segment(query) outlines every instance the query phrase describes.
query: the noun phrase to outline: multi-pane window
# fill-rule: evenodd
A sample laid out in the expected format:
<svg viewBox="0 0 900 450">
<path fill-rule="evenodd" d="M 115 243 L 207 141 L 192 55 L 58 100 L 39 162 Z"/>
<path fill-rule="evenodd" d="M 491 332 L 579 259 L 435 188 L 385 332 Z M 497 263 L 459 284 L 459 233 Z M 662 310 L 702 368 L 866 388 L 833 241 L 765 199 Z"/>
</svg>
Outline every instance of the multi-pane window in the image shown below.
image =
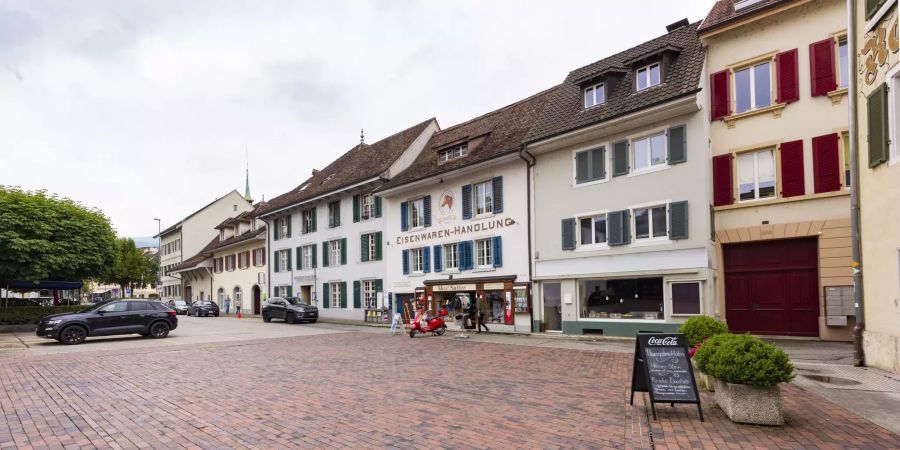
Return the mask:
<svg viewBox="0 0 900 450">
<path fill-rule="evenodd" d="M 653 166 L 666 164 L 666 137 L 665 132 L 651 136 L 631 141 L 633 157 L 633 166 L 635 171 L 647 169 Z"/>
<path fill-rule="evenodd" d="M 239 254 L 239 268 L 243 269 L 249 267 L 250 265 L 249 261 L 250 257 L 250 253 L 248 252 L 243 252 Z"/>
<path fill-rule="evenodd" d="M 491 239 L 475 240 L 476 254 L 476 263 L 477 267 L 484 268 L 493 266 L 492 249 L 492 244 Z"/>
<path fill-rule="evenodd" d="M 313 258 L 313 245 L 308 245 L 301 248 L 302 268 L 307 269 L 313 268 L 314 263 Z"/>
<path fill-rule="evenodd" d="M 370 233 L 364 236 L 366 237 L 361 241 L 366 243 L 367 247 L 363 250 L 366 252 L 367 259 L 366 257 L 365 261 L 376 261 L 376 233 Z"/>
<path fill-rule="evenodd" d="M 309 210 L 304 210 L 302 213 L 302 232 L 305 234 L 314 231 L 314 226 L 313 222 L 315 209 L 311 209 Z"/>
<path fill-rule="evenodd" d="M 759 151 L 742 153 L 737 158 L 737 168 L 739 184 L 739 199 L 743 201 L 774 197 L 776 196 L 775 185 L 775 163 L 772 150 L 763 150 Z"/>
<path fill-rule="evenodd" d="M 374 207 L 375 203 L 373 194 L 365 194 L 360 196 L 361 220 L 367 220 L 371 218 L 375 215 Z"/>
<path fill-rule="evenodd" d="M 280 219 L 279 218 L 280 236 L 283 237 L 289 236 L 288 225 L 289 219 L 290 221 L 290 216 L 287 216 Z"/>
<path fill-rule="evenodd" d="M 413 273 L 422 273 L 424 265 L 423 250 L 422 248 L 415 248 L 410 250 L 409 254 L 410 260 L 410 265 Z"/>
<path fill-rule="evenodd" d="M 604 103 L 605 101 L 605 92 L 604 85 L 605 84 L 601 83 L 590 87 L 587 87 L 584 91 L 584 104 L 585 108 L 587 108 Z"/>
<path fill-rule="evenodd" d="M 416 229 L 414 228 L 424 227 L 425 223 L 424 212 L 424 199 L 420 198 L 419 199 L 410 201 L 409 204 L 409 223 L 411 228 Z"/>
<path fill-rule="evenodd" d="M 467 144 L 461 144 L 448 149 L 446 149 L 439 151 L 439 163 L 443 163 L 451 160 L 461 158 L 467 154 Z"/>
<path fill-rule="evenodd" d="M 849 79 L 849 58 L 847 37 L 843 37 L 838 42 L 838 88 L 844 88 L 848 87 Z"/>
<path fill-rule="evenodd" d="M 445 270 L 459 270 L 459 263 L 457 250 L 457 246 L 454 242 L 453 244 L 445 244 L 443 247 L 443 251 L 444 259 L 443 263 Z"/>
<path fill-rule="evenodd" d="M 336 282 L 331 282 L 329 291 L 330 299 L 330 308 L 341 308 L 342 283 Z"/>
<path fill-rule="evenodd" d="M 489 214 L 493 212 L 493 187 L 490 181 L 480 183 L 476 184 L 475 183 L 473 191 L 475 196 L 476 215 Z"/>
<path fill-rule="evenodd" d="M 342 260 L 341 257 L 341 242 L 343 241 L 339 240 L 333 240 L 329 242 L 329 254 L 330 252 L 329 261 L 329 266 L 335 266 L 340 265 Z"/>
<path fill-rule="evenodd" d="M 375 280 L 363 280 L 362 283 L 362 292 L 366 309 L 373 309 L 377 307 L 377 293 L 375 287 Z"/>
<path fill-rule="evenodd" d="M 764 108 L 772 105 L 772 66 L 771 61 L 767 61 L 755 65 L 734 71 L 735 107 L 735 113 L 741 113 L 756 109 Z"/>
<path fill-rule="evenodd" d="M 607 218 L 606 214 L 601 214 L 593 216 L 579 218 L 580 238 L 581 245 L 604 244 L 607 242 Z"/>
<path fill-rule="evenodd" d="M 257 266 L 261 266 L 265 263 L 263 261 L 265 249 L 261 248 L 259 249 L 255 249 L 254 252 L 254 257 L 255 265 Z"/>
<path fill-rule="evenodd" d="M 340 226 L 341 219 L 340 216 L 340 201 L 335 201 L 328 204 L 328 213 L 329 227 L 333 228 Z"/>
<path fill-rule="evenodd" d="M 235 259 L 234 255 L 227 255 L 229 256 L 225 256 L 225 267 L 226 271 L 232 271 L 235 269 L 234 262 L 235 264 Z"/>
<path fill-rule="evenodd" d="M 654 86 L 659 85 L 661 81 L 660 63 L 655 63 L 639 69 L 637 72 L 637 90 L 642 90 Z"/>
<path fill-rule="evenodd" d="M 606 151 L 604 146 L 599 148 L 577 152 L 575 156 L 576 177 L 576 184 L 585 183 L 593 181 L 601 180 L 606 178 Z"/>
<path fill-rule="evenodd" d="M 279 266 L 280 270 L 287 270 L 288 264 L 289 250 L 282 250 L 278 252 L 279 262 Z"/>
<path fill-rule="evenodd" d="M 667 207 L 664 205 L 651 207 L 643 208 L 637 208 L 633 210 L 635 235 L 635 240 L 645 239 L 667 237 Z"/>
</svg>

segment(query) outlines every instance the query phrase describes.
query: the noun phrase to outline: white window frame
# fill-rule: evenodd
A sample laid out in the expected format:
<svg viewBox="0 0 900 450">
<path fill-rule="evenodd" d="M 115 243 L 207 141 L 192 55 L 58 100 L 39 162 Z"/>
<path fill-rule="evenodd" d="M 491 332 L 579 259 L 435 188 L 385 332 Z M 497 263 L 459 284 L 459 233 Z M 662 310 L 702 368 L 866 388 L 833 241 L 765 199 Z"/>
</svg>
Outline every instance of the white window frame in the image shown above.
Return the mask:
<svg viewBox="0 0 900 450">
<path fill-rule="evenodd" d="M 288 222 L 289 216 L 287 216 L 279 219 L 280 222 L 279 225 L 281 231 L 280 236 L 282 238 L 287 237 L 288 231 Z"/>
<path fill-rule="evenodd" d="M 442 247 L 443 267 L 444 271 L 448 272 L 459 271 L 459 262 L 458 247 L 456 243 L 452 243 L 448 244 L 443 244 Z"/>
<path fill-rule="evenodd" d="M 329 242 L 329 267 L 333 266 L 337 266 L 341 265 L 341 247 L 342 239 L 335 239 L 330 241 Z"/>
<path fill-rule="evenodd" d="M 301 248 L 301 255 L 303 259 L 302 264 L 303 269 L 313 269 L 312 251 L 314 244 L 310 245 L 306 245 Z"/>
<path fill-rule="evenodd" d="M 412 230 L 424 228 L 425 219 L 424 210 L 424 196 L 410 201 L 409 200 L 408 214 L 409 228 Z"/>
<path fill-rule="evenodd" d="M 279 273 L 280 271 L 284 271 L 288 270 L 286 268 L 288 260 L 288 253 L 286 253 L 290 250 L 279 250 Z"/>
<path fill-rule="evenodd" d="M 605 103 L 605 86 L 603 82 L 587 87 L 583 90 L 584 107 L 585 109 L 601 105 Z M 597 92 L 601 92 L 601 99 L 597 100 Z M 589 104 L 589 100 L 591 101 Z"/>
<path fill-rule="evenodd" d="M 363 299 L 363 305 L 365 309 L 373 309 L 377 307 L 377 293 L 375 287 L 375 280 L 361 280 L 361 292 Z"/>
<path fill-rule="evenodd" d="M 282 298 L 287 297 L 288 291 L 287 293 L 288 287 L 289 286 L 284 285 L 278 287 L 278 291 L 277 296 L 282 297 Z"/>
<path fill-rule="evenodd" d="M 849 52 L 848 35 L 841 35 L 836 37 L 835 38 L 835 59 L 836 67 L 835 67 L 837 78 L 837 90 L 849 88 L 849 78 L 853 75 L 852 68 L 849 67 L 849 59 L 850 57 Z M 847 56 L 847 79 L 844 79 L 841 69 L 841 57 L 840 48 L 842 42 L 847 48 L 848 53 Z"/>
<path fill-rule="evenodd" d="M 894 68 L 885 74 L 885 79 L 888 84 L 888 112 L 889 134 L 890 145 L 889 146 L 889 167 L 900 162 L 900 122 L 900 92 L 900 64 L 896 64 Z"/>
<path fill-rule="evenodd" d="M 630 225 L 632 244 L 638 244 L 650 242 L 671 242 L 668 235 L 668 206 L 671 200 L 662 201 L 632 206 L 629 208 L 630 212 Z M 665 211 L 666 235 L 654 237 L 653 222 L 653 208 L 663 207 Z M 637 238 L 636 219 L 635 210 L 648 209 L 648 238 Z"/>
<path fill-rule="evenodd" d="M 572 186 L 578 188 L 606 182 L 611 178 L 611 150 L 609 142 L 603 142 L 592 145 L 579 148 L 572 151 Z M 590 153 L 591 151 L 601 149 L 601 147 L 604 151 L 604 156 L 605 174 L 603 178 L 579 183 L 577 177 L 578 166 L 577 161 L 577 156 L 579 153 L 586 152 Z"/>
<path fill-rule="evenodd" d="M 377 250 L 375 239 L 377 233 L 366 233 L 368 246 L 367 251 L 368 257 L 367 261 L 376 261 L 376 248 Z"/>
<path fill-rule="evenodd" d="M 635 87 L 636 91 L 641 91 L 660 85 L 662 82 L 662 75 L 661 66 L 659 62 L 654 62 L 638 69 L 635 73 Z M 653 66 L 655 66 L 659 69 L 659 81 L 655 84 L 651 84 L 651 79 L 650 74 Z M 640 86 L 640 80 L 642 76 L 641 73 L 645 73 L 644 78 L 646 78 L 646 86 L 642 88 Z"/>
<path fill-rule="evenodd" d="M 334 308 L 341 309 L 341 290 L 342 284 L 339 282 L 330 282 L 329 284 L 330 308 Z"/>
<path fill-rule="evenodd" d="M 248 252 L 242 252 L 238 254 L 238 261 L 239 269 L 245 269 L 249 267 L 250 265 L 250 253 Z"/>
<path fill-rule="evenodd" d="M 467 143 L 464 143 L 445 149 L 439 151 L 439 164 L 441 164 L 453 160 L 461 158 L 467 155 Z"/>
<path fill-rule="evenodd" d="M 474 211 L 473 212 L 475 217 L 483 217 L 492 215 L 494 207 L 494 196 L 492 179 L 471 184 L 472 186 L 472 190 Z M 487 200 L 488 193 L 491 200 L 490 204 L 490 209 L 488 209 Z M 483 186 L 484 188 L 483 192 L 479 195 L 478 189 Z M 483 209 L 483 212 L 478 210 Z"/>
<path fill-rule="evenodd" d="M 701 279 L 681 279 L 665 280 L 666 288 L 664 291 L 664 309 L 671 317 L 690 317 L 703 315 L 705 314 L 704 299 L 705 280 Z M 674 313 L 674 300 L 672 290 L 672 285 L 677 284 L 689 284 L 694 283 L 698 284 L 699 298 L 699 312 L 696 314 Z"/>
<path fill-rule="evenodd" d="M 609 247 L 608 243 L 609 237 L 608 216 L 609 210 L 603 210 L 594 212 L 584 213 L 576 215 L 577 240 L 579 248 L 589 249 L 593 250 L 607 248 Z M 586 244 L 581 241 L 581 220 L 589 218 L 592 220 L 592 236 L 596 236 L 596 223 L 593 219 L 598 216 L 605 216 L 607 225 L 606 236 L 607 240 L 602 243 L 594 243 Z"/>
<path fill-rule="evenodd" d="M 776 154 L 774 148 L 761 149 L 744 152 L 736 154 L 734 158 L 734 168 L 737 181 L 736 183 L 738 203 L 742 203 L 775 199 L 779 198 L 777 173 L 778 171 L 778 164 L 776 160 Z M 759 173 L 758 154 L 766 151 L 771 153 L 772 157 L 774 191 L 774 195 L 769 197 L 761 197 L 759 185 L 760 181 Z M 752 199 L 741 199 L 740 174 L 740 156 L 753 154 L 754 174 L 754 181 L 755 197 Z"/>
<path fill-rule="evenodd" d="M 254 249 L 256 265 L 254 266 L 259 267 L 263 266 L 263 255 L 265 251 L 264 247 L 259 249 Z"/>
<path fill-rule="evenodd" d="M 492 239 L 488 238 L 484 239 L 475 240 L 475 267 L 478 269 L 484 269 L 493 268 Z"/>
<path fill-rule="evenodd" d="M 328 212 L 328 216 L 329 228 L 335 228 L 340 226 L 340 201 L 334 201 L 332 202 L 328 202 L 327 206 Z M 337 224 L 335 224 L 334 217 L 335 212 L 337 215 Z"/>
<path fill-rule="evenodd" d="M 360 197 L 360 220 L 368 220 L 374 217 L 374 205 L 375 203 L 374 198 L 374 194 L 362 194 Z"/>
<path fill-rule="evenodd" d="M 775 86 L 774 60 L 770 58 L 769 59 L 761 60 L 748 65 L 732 69 L 731 77 L 733 106 L 732 107 L 734 115 L 744 114 L 776 105 Z M 755 67 L 768 63 L 769 69 L 769 97 L 770 101 L 769 105 L 761 106 L 756 105 L 756 92 Z M 738 89 L 737 82 L 737 73 L 744 70 L 749 70 L 750 78 L 750 109 L 743 111 L 737 111 L 737 93 Z"/>
<path fill-rule="evenodd" d="M 312 224 L 312 220 L 314 209 L 309 209 L 301 211 L 302 224 L 301 234 L 307 234 L 311 233 Z"/>
<path fill-rule="evenodd" d="M 640 174 L 668 168 L 668 138 L 665 129 L 660 130 L 655 130 L 652 132 L 628 139 L 630 167 L 630 174 Z M 647 140 L 648 145 L 647 162 L 647 166 L 642 168 L 638 169 L 636 163 L 635 142 Z M 652 138 L 662 136 L 664 158 L 662 162 L 655 164 L 652 163 L 653 148 L 652 145 Z"/>
<path fill-rule="evenodd" d="M 414 248 L 410 249 L 409 255 L 410 261 L 409 260 L 410 270 L 411 273 L 419 274 L 424 273 L 424 249 L 420 247 L 421 248 Z"/>
</svg>

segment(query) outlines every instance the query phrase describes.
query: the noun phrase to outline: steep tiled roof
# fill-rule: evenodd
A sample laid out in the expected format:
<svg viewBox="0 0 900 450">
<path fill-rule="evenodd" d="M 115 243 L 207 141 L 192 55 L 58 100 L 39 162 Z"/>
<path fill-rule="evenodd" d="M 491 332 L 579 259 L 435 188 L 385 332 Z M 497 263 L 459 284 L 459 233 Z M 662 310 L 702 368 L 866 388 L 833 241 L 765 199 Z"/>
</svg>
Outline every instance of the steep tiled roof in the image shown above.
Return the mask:
<svg viewBox="0 0 900 450">
<path fill-rule="evenodd" d="M 382 175 L 394 162 L 435 119 L 432 118 L 400 132 L 369 145 L 357 145 L 297 187 L 286 193 L 269 200 L 267 206 L 261 209 L 258 214 L 263 214 L 311 199 L 324 194 L 342 189 L 368 179 Z"/>
<path fill-rule="evenodd" d="M 232 225 L 239 222 L 250 222 L 258 215 L 258 211 L 268 206 L 268 202 L 262 201 L 253 205 L 252 209 L 242 212 L 236 216 L 228 218 L 213 228 L 220 229 L 226 226 Z"/>
<path fill-rule="evenodd" d="M 525 136 L 556 91 L 554 87 L 500 109 L 443 130 L 433 135 L 430 141 L 409 168 L 394 177 L 382 186 L 381 190 L 401 185 L 482 162 L 518 151 Z M 465 157 L 438 164 L 438 151 L 443 147 L 481 137 L 485 138 L 475 147 L 470 146 Z"/>
<path fill-rule="evenodd" d="M 161 231 L 156 237 L 168 234 L 172 231 L 178 228 L 186 221 L 195 215 L 199 213 L 208 207 L 212 205 L 217 201 L 233 192 L 239 194 L 235 188 L 233 190 L 221 197 L 217 198 L 211 202 L 205 205 L 169 227 Z"/>
<path fill-rule="evenodd" d="M 748 5 L 738 11 L 735 10 L 735 0 L 718 0 L 700 25 L 699 32 L 702 34 L 706 32 L 761 11 L 784 4 L 789 3 L 795 0 L 760 0 L 752 5 Z"/>
<path fill-rule="evenodd" d="M 526 138 L 525 142 L 533 142 L 627 114 L 698 91 L 705 53 L 697 36 L 698 22 L 674 30 L 664 35 L 622 52 L 570 72 L 557 94 L 549 104 L 539 120 Z M 622 71 L 637 59 L 662 51 L 674 51 L 678 53 L 668 70 L 668 74 L 661 84 L 638 92 L 634 91 L 634 70 Z M 584 109 L 582 87 L 578 84 L 608 72 L 619 72 L 622 78 L 607 94 L 606 103 Z"/>
<path fill-rule="evenodd" d="M 202 249 L 195 255 L 169 269 L 167 273 L 174 271 L 192 268 L 209 257 L 209 251 L 216 246 L 219 241 L 219 236 L 216 236 Z"/>
<path fill-rule="evenodd" d="M 266 230 L 266 226 L 260 226 L 257 230 L 245 232 L 244 234 L 233 236 L 223 241 L 218 241 L 211 247 L 207 251 L 208 254 L 213 252 L 221 248 L 250 240 L 257 237 L 265 234 Z"/>
</svg>

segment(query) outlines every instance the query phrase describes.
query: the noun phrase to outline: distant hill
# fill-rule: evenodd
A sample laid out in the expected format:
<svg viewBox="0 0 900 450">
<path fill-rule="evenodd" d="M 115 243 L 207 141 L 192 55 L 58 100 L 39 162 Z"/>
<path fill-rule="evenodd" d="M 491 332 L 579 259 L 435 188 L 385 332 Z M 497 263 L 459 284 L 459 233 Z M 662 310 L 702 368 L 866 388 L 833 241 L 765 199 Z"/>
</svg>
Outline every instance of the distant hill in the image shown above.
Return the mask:
<svg viewBox="0 0 900 450">
<path fill-rule="evenodd" d="M 157 239 L 151 236 L 145 237 L 132 237 L 135 243 L 136 247 L 140 248 L 143 247 L 157 247 Z"/>
</svg>

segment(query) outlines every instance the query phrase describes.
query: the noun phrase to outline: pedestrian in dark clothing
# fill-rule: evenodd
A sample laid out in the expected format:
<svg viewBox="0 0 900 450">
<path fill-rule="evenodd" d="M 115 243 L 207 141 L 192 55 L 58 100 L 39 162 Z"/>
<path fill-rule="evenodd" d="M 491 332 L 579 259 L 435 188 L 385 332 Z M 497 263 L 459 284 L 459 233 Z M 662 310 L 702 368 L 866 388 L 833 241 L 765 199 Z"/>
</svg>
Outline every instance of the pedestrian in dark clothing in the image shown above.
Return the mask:
<svg viewBox="0 0 900 450">
<path fill-rule="evenodd" d="M 482 294 L 478 298 L 476 302 L 477 329 L 477 333 L 481 333 L 481 328 L 484 327 L 486 333 L 490 331 L 485 322 L 487 317 L 488 311 L 488 303 Z"/>
</svg>

